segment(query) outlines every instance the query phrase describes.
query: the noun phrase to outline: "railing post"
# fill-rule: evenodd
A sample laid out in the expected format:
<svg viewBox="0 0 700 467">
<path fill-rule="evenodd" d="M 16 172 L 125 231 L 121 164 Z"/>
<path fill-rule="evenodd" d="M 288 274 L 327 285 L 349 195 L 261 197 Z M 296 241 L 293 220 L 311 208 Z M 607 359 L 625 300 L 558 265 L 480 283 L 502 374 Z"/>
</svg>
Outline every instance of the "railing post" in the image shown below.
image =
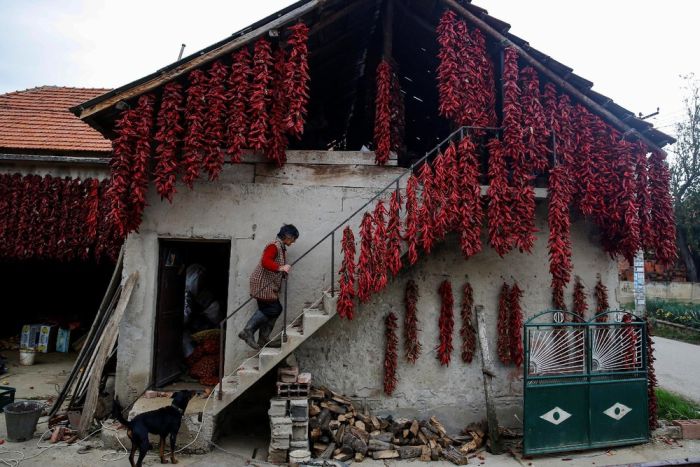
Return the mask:
<svg viewBox="0 0 700 467">
<path fill-rule="evenodd" d="M 218 400 L 222 400 L 223 392 L 224 354 L 225 356 L 225 324 L 226 320 L 222 320 L 220 323 L 219 354 L 219 391 L 217 396 Z"/>
<path fill-rule="evenodd" d="M 331 296 L 334 297 L 335 295 L 335 282 L 334 278 L 335 270 L 335 229 L 331 234 L 331 272 L 330 276 L 331 284 Z"/>
<path fill-rule="evenodd" d="M 287 342 L 287 318 L 288 296 L 288 275 L 285 274 L 284 281 L 285 282 L 284 287 L 284 309 L 283 307 L 284 320 L 282 334 L 282 342 L 285 343 Z"/>
</svg>

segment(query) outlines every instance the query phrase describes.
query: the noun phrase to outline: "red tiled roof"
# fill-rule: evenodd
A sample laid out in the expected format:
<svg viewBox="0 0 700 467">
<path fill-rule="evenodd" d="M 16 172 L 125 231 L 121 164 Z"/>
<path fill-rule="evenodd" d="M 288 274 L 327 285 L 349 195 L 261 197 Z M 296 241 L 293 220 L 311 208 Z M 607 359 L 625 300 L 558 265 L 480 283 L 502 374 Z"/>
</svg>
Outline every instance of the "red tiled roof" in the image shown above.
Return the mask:
<svg viewBox="0 0 700 467">
<path fill-rule="evenodd" d="M 111 152 L 111 143 L 98 132 L 72 114 L 69 108 L 105 93 L 110 89 L 61 87 L 55 86 L 43 86 L 22 91 L 18 91 L 0 95 L 0 149 L 27 150 Z"/>
</svg>

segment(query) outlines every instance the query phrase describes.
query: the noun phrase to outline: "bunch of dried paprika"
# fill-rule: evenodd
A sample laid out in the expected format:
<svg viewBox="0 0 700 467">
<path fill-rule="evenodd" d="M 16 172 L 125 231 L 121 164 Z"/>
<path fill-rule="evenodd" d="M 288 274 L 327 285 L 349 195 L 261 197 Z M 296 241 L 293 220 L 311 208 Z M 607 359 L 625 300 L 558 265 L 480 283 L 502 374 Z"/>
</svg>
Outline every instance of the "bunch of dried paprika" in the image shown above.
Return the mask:
<svg viewBox="0 0 700 467">
<path fill-rule="evenodd" d="M 205 130 L 207 109 L 206 95 L 207 87 L 207 78 L 202 70 L 194 70 L 188 75 L 189 85 L 187 92 L 184 114 L 185 128 L 181 164 L 183 169 L 182 180 L 189 188 L 193 187 L 194 182 L 200 175 L 203 153 L 206 146 Z"/>
<path fill-rule="evenodd" d="M 289 54 L 286 64 L 283 87 L 286 91 L 286 100 L 288 104 L 288 111 L 284 121 L 285 130 L 291 135 L 299 138 L 303 133 L 309 95 L 309 86 L 308 43 L 309 28 L 301 22 L 289 28 L 291 34 L 288 40 Z"/>
<path fill-rule="evenodd" d="M 250 147 L 258 151 L 264 150 L 268 146 L 269 114 L 268 114 L 271 98 L 270 91 L 272 76 L 273 61 L 270 42 L 265 38 L 261 38 L 256 41 L 254 48 L 252 73 L 248 99 L 250 112 L 250 128 L 248 138 L 248 142 Z"/>
<path fill-rule="evenodd" d="M 391 86 L 392 88 L 391 66 L 387 60 L 382 60 L 377 68 L 374 133 L 375 155 L 377 164 L 384 165 L 388 161 L 391 148 Z"/>
<path fill-rule="evenodd" d="M 225 85 L 229 72 L 228 67 L 219 59 L 210 67 L 206 91 L 207 110 L 205 128 L 205 137 L 207 141 L 203 156 L 203 165 L 209 175 L 209 180 L 216 180 L 222 169 L 225 157 L 223 149 L 226 137 L 227 93 Z"/>
<path fill-rule="evenodd" d="M 389 205 L 389 216 L 386 229 L 388 237 L 386 244 L 386 258 L 385 262 L 389 270 L 393 276 L 397 276 L 402 265 L 401 254 L 401 244 L 402 240 L 401 233 L 401 223 L 400 214 L 402 201 L 400 191 L 397 189 L 392 193 Z"/>
<path fill-rule="evenodd" d="M 337 303 L 337 311 L 340 317 L 352 320 L 354 316 L 355 302 L 354 303 L 355 291 L 355 242 L 354 235 L 350 227 L 346 226 L 344 230 L 341 245 L 343 253 L 343 259 L 339 273 L 339 295 Z"/>
<path fill-rule="evenodd" d="M 182 85 L 174 81 L 164 85 L 162 98 L 156 120 L 156 126 L 157 130 L 154 138 L 156 143 L 155 154 L 154 182 L 159 195 L 171 202 L 175 189 L 176 179 L 179 166 L 177 148 L 183 132 L 182 118 L 180 110 L 183 100 Z"/>
<path fill-rule="evenodd" d="M 408 257 L 408 261 L 410 265 L 415 264 L 418 258 L 419 232 L 419 211 L 417 195 L 418 180 L 412 173 L 407 180 L 406 191 L 406 211 L 405 222 L 404 239 L 407 243 L 408 249 L 407 253 Z"/>
<path fill-rule="evenodd" d="M 524 355 L 522 333 L 523 323 L 523 313 L 520 302 L 523 292 L 515 282 L 510 289 L 508 298 L 509 316 L 509 324 L 510 358 L 514 365 L 519 368 L 523 362 Z"/>
<path fill-rule="evenodd" d="M 407 282 L 405 291 L 404 302 L 405 306 L 404 329 L 404 339 L 405 357 L 408 362 L 415 363 L 421 352 L 422 348 L 418 335 L 419 330 L 417 316 L 417 302 L 419 297 L 418 286 L 415 281 L 411 279 Z"/>
<path fill-rule="evenodd" d="M 361 303 L 366 303 L 369 299 L 374 289 L 374 272 L 373 261 L 374 261 L 372 244 L 373 240 L 372 232 L 373 222 L 372 216 L 369 212 L 365 212 L 360 227 L 360 253 L 357 265 L 358 286 L 357 291 L 357 296 Z"/>
<path fill-rule="evenodd" d="M 463 290 L 463 296 L 461 310 L 461 321 L 460 335 L 462 339 L 461 355 L 462 359 L 465 363 L 471 363 L 475 354 L 476 346 L 476 335 L 475 330 L 472 324 L 472 315 L 474 303 L 473 294 L 473 290 L 470 283 L 465 283 Z"/>
<path fill-rule="evenodd" d="M 249 130 L 249 94 L 251 70 L 251 57 L 247 47 L 243 47 L 233 55 L 233 62 L 227 84 L 228 115 L 227 120 L 227 152 L 233 163 L 240 163 L 242 149 L 248 145 L 247 134 Z"/>
<path fill-rule="evenodd" d="M 501 288 L 498 304 L 497 340 L 497 353 L 500 360 L 504 365 L 508 365 L 511 361 L 510 337 L 509 333 L 510 323 L 510 312 L 509 308 L 510 296 L 510 287 L 504 282 Z"/>
<path fill-rule="evenodd" d="M 451 284 L 448 280 L 444 280 L 439 287 L 439 293 L 441 300 L 441 305 L 439 321 L 439 345 L 437 351 L 437 356 L 442 366 L 448 366 L 450 362 L 453 348 L 452 337 L 454 326 L 454 315 L 453 311 L 454 301 Z"/>
<path fill-rule="evenodd" d="M 379 200 L 376 204 L 372 218 L 374 223 L 373 231 L 372 260 L 372 272 L 373 278 L 372 289 L 374 293 L 380 293 L 388 283 L 387 270 L 387 235 L 385 219 L 387 213 L 382 200 Z"/>
<path fill-rule="evenodd" d="M 580 322 L 584 321 L 587 313 L 587 303 L 585 295 L 585 291 L 584 286 L 579 276 L 576 276 L 575 278 L 573 294 L 573 318 L 574 322 Z"/>
<path fill-rule="evenodd" d="M 397 373 L 398 361 L 398 339 L 396 331 L 398 327 L 396 315 L 391 311 L 385 319 L 385 338 L 384 379 L 384 393 L 390 396 L 396 388 L 398 381 Z"/>
</svg>

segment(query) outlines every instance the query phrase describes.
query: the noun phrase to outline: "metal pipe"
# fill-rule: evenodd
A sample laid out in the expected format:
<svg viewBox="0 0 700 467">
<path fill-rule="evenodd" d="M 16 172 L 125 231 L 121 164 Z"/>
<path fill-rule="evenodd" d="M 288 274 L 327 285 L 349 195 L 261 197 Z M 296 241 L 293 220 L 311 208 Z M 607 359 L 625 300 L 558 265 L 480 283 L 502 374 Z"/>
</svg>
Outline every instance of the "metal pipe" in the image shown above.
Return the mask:
<svg viewBox="0 0 700 467">
<path fill-rule="evenodd" d="M 330 276 L 331 284 L 331 296 L 334 297 L 335 295 L 335 282 L 334 278 L 335 270 L 335 231 L 333 231 L 331 237 L 331 272 Z"/>
<path fill-rule="evenodd" d="M 224 361 L 225 337 L 225 330 L 224 326 L 225 320 L 220 321 L 220 332 L 219 343 L 220 347 L 219 352 L 219 391 L 217 396 L 218 400 L 222 400 L 223 391 L 223 387 Z"/>
<path fill-rule="evenodd" d="M 283 311 L 284 317 L 284 322 L 282 336 L 282 342 L 285 343 L 287 342 L 287 335 L 286 331 L 287 325 L 287 316 L 288 294 L 288 277 L 286 273 L 284 276 L 284 307 Z"/>
</svg>

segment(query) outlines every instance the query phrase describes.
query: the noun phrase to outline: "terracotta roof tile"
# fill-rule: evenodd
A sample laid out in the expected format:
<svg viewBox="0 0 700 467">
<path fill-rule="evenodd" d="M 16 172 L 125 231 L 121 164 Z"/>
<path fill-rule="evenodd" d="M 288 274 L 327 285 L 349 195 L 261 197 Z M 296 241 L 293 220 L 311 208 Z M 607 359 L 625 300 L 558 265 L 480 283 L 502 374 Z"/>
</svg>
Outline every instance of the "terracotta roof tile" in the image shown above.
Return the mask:
<svg viewBox="0 0 700 467">
<path fill-rule="evenodd" d="M 72 114 L 68 109 L 71 107 L 103 94 L 110 89 L 43 86 L 22 91 L 18 91 L 0 95 L 0 149 L 22 150 L 111 152 L 111 143 L 98 132 Z"/>
</svg>

